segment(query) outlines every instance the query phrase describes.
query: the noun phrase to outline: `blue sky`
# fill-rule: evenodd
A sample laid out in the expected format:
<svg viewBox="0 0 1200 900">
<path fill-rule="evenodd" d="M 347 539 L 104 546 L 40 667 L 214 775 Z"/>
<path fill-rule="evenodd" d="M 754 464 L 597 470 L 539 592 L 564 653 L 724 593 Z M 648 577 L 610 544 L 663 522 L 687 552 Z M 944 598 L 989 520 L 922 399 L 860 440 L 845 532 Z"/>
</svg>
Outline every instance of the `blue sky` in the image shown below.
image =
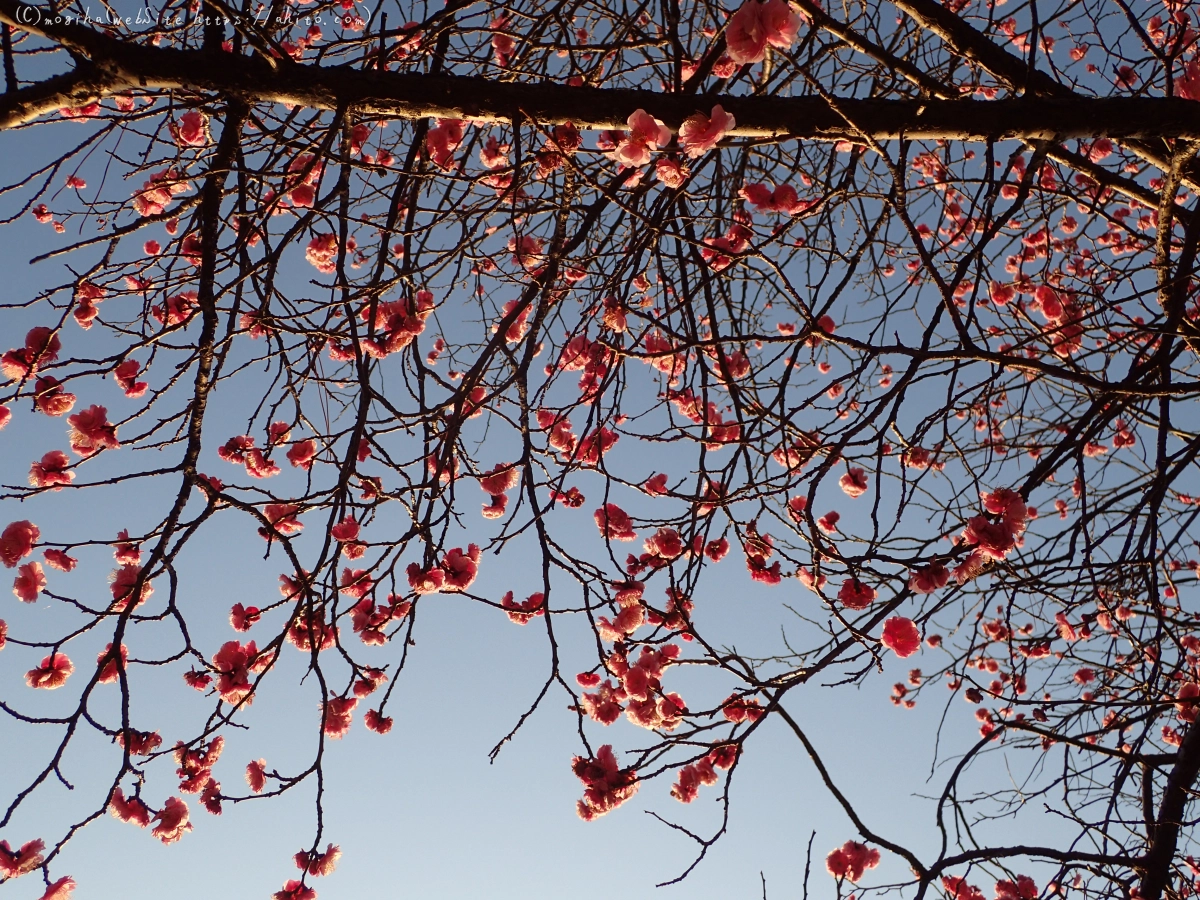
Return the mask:
<svg viewBox="0 0 1200 900">
<path fill-rule="evenodd" d="M 800 896 L 809 835 L 813 834 L 813 897 L 833 896 L 834 882 L 822 871 L 825 853 L 856 835 L 792 735 L 773 720 L 754 734 L 734 775 L 729 831 L 682 886 L 654 889 L 693 861 L 694 844 L 645 813 L 650 810 L 704 835 L 720 823 L 719 788 L 703 788 L 698 802 L 685 808 L 670 797 L 667 775 L 643 785 L 635 800 L 593 824 L 582 823 L 573 808 L 581 789 L 569 766 L 580 747 L 566 695 L 555 691 L 492 765 L 487 754 L 533 700 L 547 674 L 549 655 L 542 622 L 519 628 L 495 610 L 450 595 L 422 600 L 416 641 L 389 710 L 397 725 L 383 738 L 361 728 L 362 703 L 349 737 L 327 745 L 325 836 L 345 852 L 337 873 L 314 884 L 322 897 L 510 898 L 542 895 L 716 898 L 759 897 L 764 876 L 771 898 Z M 296 874 L 290 856 L 313 841 L 313 784 L 309 782 L 278 800 L 228 803 L 221 818 L 210 817 L 189 797 L 195 830 L 168 848 L 132 826 L 105 817 L 77 835 L 53 870 L 78 880 L 77 900 L 267 896 Z M 934 742 L 944 709 L 934 693 L 909 712 L 889 703 L 888 692 L 923 656 L 900 662 L 889 655 L 863 687 L 809 685 L 788 695 L 787 707 L 814 739 L 836 781 L 875 830 L 926 854 L 936 851 L 930 801 L 955 754 L 974 743 L 977 728 L 966 704 L 953 698 L 932 779 Z M 180 561 L 180 605 L 190 610 L 194 641 L 209 654 L 234 635 L 226 619 L 230 605 L 276 598 L 279 554 L 263 563 L 264 544 L 245 520 L 225 515 L 200 532 Z M 304 675 L 304 656 L 286 646 L 279 667 L 244 720 L 248 730 L 227 729 L 225 753 L 214 774 L 229 792 L 241 792 L 243 766 L 260 756 L 284 772 L 306 765 L 314 747 L 319 687 Z M 757 655 L 783 651 L 781 627 L 794 634 L 808 629 L 781 606 L 816 609 L 813 596 L 792 579 L 773 589 L 749 583 L 736 548 L 724 564 L 710 569 L 695 599 L 697 626 Z M 71 491 L 0 505 L 0 521 L 34 518 L 47 540 L 68 541 L 148 527 L 159 519 L 176 483 L 172 475 L 79 494 Z M 66 756 L 62 773 L 76 788 L 48 784 L 1 835 L 15 844 L 39 835 L 51 842 L 64 826 L 102 805 L 117 759 L 112 746 L 85 734 Z M 136 726 L 159 729 L 168 745 L 204 719 L 213 702 L 182 687 L 183 664 L 133 668 Z M 8 302 L 21 302 L 46 286 L 72 278 L 58 261 L 28 267 L 26 260 L 56 240 L 27 216 L 6 230 L 0 250 Z M 20 410 L 0 437 L 0 483 L 23 484 L 30 461 L 64 442 L 65 423 Z M 45 758 L 56 729 L 32 729 L 4 721 L 0 761 L 4 787 L 25 783 Z M 21 679 L 44 652 L 11 644 L 0 656 L 0 698 L 33 712 L 63 710 L 72 699 L 69 691 L 33 696 Z M 243 432 L 262 376 L 249 373 L 242 391 L 219 389 L 201 469 L 225 478 L 213 451 L 226 437 Z M 541 586 L 519 546 L 500 557 L 485 557 L 475 591 L 495 600 L 511 589 L 521 598 Z M 0 605 L 12 635 L 39 641 L 62 631 L 71 616 L 49 600 L 28 607 L 6 598 Z M 80 550 L 81 568 L 69 576 L 51 572 L 52 589 L 103 597 L 110 550 L 100 546 Z M 580 479 L 588 504 L 552 512 L 555 533 L 567 544 L 595 543 L 596 484 Z M 559 619 L 566 676 L 594 666 L 596 649 L 581 621 Z M 172 465 L 178 451 L 128 450 L 98 458 L 85 469 L 92 479 L 136 465 Z M 703 671 L 672 670 L 668 687 L 711 707 L 730 687 Z M 47 155 L 70 123 L 32 132 L 0 133 L 0 154 Z M 622 720 L 607 730 L 588 722 L 589 741 L 629 751 L 649 744 L 648 735 Z M 979 833 L 1019 834 L 1031 841 L 1049 830 L 1035 805 L 1016 819 L 979 825 Z M 1031 758 L 992 760 L 977 788 L 1007 787 Z M 134 408 L 110 381 L 92 382 L 82 403 L 103 402 L 117 415 Z M 177 645 L 166 627 L 146 626 L 132 655 L 170 653 Z M 40 312 L 5 309 L 4 341 L 13 347 Z M 177 792 L 168 767 L 158 765 L 145 790 L 153 805 Z M 72 643 L 71 656 L 85 665 L 106 642 L 99 633 Z M 5 898 L 33 900 L 42 889 L 29 877 L 0 887 Z M 664 463 L 629 440 L 614 451 L 653 470 Z M 836 492 L 831 479 L 822 498 L 851 519 L 865 513 Z M 886 856 L 872 882 L 904 878 L 903 866 Z M 488 461 L 500 462 L 511 449 L 489 435 Z M 470 484 L 464 506 L 470 516 L 485 497 Z M 405 524 L 394 514 L 371 527 L 400 530 Z M 313 551 L 319 526 L 313 520 L 301 546 Z M 71 325 L 64 337 L 81 347 L 85 338 Z M 302 482 L 289 470 L 272 487 Z M 450 544 L 467 544 L 477 519 Z M 376 657 L 395 659 L 395 644 Z M 565 578 L 555 588 L 571 598 Z"/>
</svg>

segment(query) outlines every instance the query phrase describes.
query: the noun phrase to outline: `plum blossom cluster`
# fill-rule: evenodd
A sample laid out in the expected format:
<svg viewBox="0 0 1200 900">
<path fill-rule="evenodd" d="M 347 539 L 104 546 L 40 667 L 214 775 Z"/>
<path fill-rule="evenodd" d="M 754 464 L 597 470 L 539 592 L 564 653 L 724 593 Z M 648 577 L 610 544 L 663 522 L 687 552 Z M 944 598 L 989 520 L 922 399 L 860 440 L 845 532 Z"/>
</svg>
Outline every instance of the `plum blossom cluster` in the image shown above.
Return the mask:
<svg viewBox="0 0 1200 900">
<path fill-rule="evenodd" d="M 673 644 L 666 644 L 658 649 L 643 645 L 636 660 L 631 661 L 626 651 L 618 646 L 605 660 L 606 670 L 618 680 L 604 679 L 596 672 L 582 673 L 576 678 L 583 688 L 599 688 L 593 692 L 581 694 L 581 708 L 591 719 L 604 725 L 612 725 L 624 713 L 630 722 L 643 728 L 671 731 L 678 727 L 687 708 L 680 694 L 665 692 L 662 687 L 663 672 L 679 657 L 680 648 Z"/>
<path fill-rule="evenodd" d="M 636 773 L 631 769 L 621 769 L 610 744 L 600 746 L 594 758 L 574 757 L 571 769 L 584 786 L 584 797 L 578 801 L 577 810 L 579 817 L 586 821 L 591 821 L 618 807 L 636 794 L 639 784 Z"/>
</svg>

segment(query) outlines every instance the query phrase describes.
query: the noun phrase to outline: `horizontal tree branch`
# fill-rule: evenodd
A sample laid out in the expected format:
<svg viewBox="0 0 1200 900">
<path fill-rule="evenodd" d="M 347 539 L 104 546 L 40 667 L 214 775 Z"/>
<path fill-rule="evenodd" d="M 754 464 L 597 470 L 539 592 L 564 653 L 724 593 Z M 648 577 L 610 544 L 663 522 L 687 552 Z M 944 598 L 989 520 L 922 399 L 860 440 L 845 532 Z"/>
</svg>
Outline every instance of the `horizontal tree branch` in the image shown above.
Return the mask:
<svg viewBox="0 0 1200 900">
<path fill-rule="evenodd" d="M 77 23 L 31 24 L 49 18 L 49 13 L 14 0 L 0 0 L 0 20 L 33 31 L 89 59 L 92 66 L 0 97 L 0 129 L 20 125 L 56 109 L 132 89 L 182 90 L 239 97 L 250 103 L 271 102 L 321 109 L 349 108 L 364 116 L 380 118 L 458 118 L 486 122 L 532 121 L 550 125 L 570 121 L 586 129 L 621 128 L 632 111 L 644 109 L 675 129 L 689 116 L 719 103 L 738 120 L 732 135 L 755 138 L 835 141 L 860 139 L 1051 140 L 1105 136 L 1113 138 L 1200 138 L 1200 103 L 1179 99 L 1119 97 L 1095 98 L 1031 96 L 990 101 L 966 99 L 838 99 L 839 114 L 821 97 L 694 96 L 639 90 L 578 87 L 549 83 L 501 82 L 479 77 L 385 72 L 340 66 L 329 67 L 229 54 L 216 57 L 204 51 L 163 48 L 117 39 Z"/>
<path fill-rule="evenodd" d="M 997 44 L 965 20 L 934 0 L 893 0 L 893 4 L 923 28 L 938 36 L 950 50 L 983 69 L 1010 90 L 1020 92 L 1028 96 L 1045 96 L 1065 101 L 1082 99 L 1070 86 L 1057 81 L 1049 74 Z M 1171 155 L 1166 147 L 1145 142 L 1152 138 L 1171 136 L 1166 134 L 1147 133 L 1138 135 L 1107 135 L 1118 138 L 1126 138 L 1125 148 L 1165 172 L 1171 168 Z M 1200 170 L 1194 162 L 1184 170 L 1184 183 L 1191 190 L 1200 192 Z"/>
</svg>

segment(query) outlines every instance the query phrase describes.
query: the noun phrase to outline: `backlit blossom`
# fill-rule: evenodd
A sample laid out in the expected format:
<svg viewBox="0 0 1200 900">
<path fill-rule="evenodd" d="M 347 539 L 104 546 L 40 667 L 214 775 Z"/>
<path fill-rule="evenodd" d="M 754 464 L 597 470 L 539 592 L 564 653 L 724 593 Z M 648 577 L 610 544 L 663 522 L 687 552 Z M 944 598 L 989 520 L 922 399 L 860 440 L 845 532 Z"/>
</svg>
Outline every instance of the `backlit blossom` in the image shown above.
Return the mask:
<svg viewBox="0 0 1200 900">
<path fill-rule="evenodd" d="M 874 868 L 880 863 L 880 854 L 878 850 L 853 841 L 847 841 L 844 845 L 828 854 L 826 861 L 827 871 L 836 878 L 856 883 L 860 880 L 866 870 Z"/>
<path fill-rule="evenodd" d="M 89 457 L 104 449 L 116 449 L 119 445 L 115 426 L 107 421 L 107 410 L 104 406 L 93 405 L 86 409 L 67 418 L 71 428 L 69 436 L 72 451 L 82 457 Z"/>
<path fill-rule="evenodd" d="M 660 528 L 654 535 L 644 541 L 645 554 L 667 561 L 674 560 L 683 554 L 685 548 L 677 531 L 672 528 Z"/>
<path fill-rule="evenodd" d="M 530 272 L 537 270 L 544 260 L 544 249 L 542 241 L 536 237 L 531 235 L 512 236 L 507 243 L 507 249 L 512 255 L 512 262 Z"/>
<path fill-rule="evenodd" d="M 345 566 L 342 571 L 339 587 L 340 593 L 359 600 L 370 593 L 374 586 L 372 577 L 367 570 L 353 569 Z"/>
<path fill-rule="evenodd" d="M 977 549 L 964 557 L 960 563 L 953 567 L 951 574 L 960 585 L 977 577 L 984 571 L 989 560 L 989 556 Z"/>
<path fill-rule="evenodd" d="M 690 175 L 690 170 L 685 167 L 677 161 L 672 159 L 659 159 L 656 163 L 655 172 L 659 181 L 669 188 L 676 189 L 682 186 Z"/>
<path fill-rule="evenodd" d="M 198 310 L 198 291 L 188 290 L 167 297 L 163 304 L 156 304 L 151 307 L 151 315 L 158 322 L 168 328 L 173 328 L 184 325 L 191 320 Z"/>
<path fill-rule="evenodd" d="M 247 631 L 259 620 L 261 613 L 259 609 L 253 606 L 247 607 L 238 602 L 231 607 L 230 618 L 231 627 L 236 631 L 243 632 Z"/>
<path fill-rule="evenodd" d="M 303 524 L 296 518 L 300 508 L 295 504 L 267 504 L 263 510 L 263 514 L 270 524 L 270 528 L 258 528 L 259 534 L 266 539 L 270 540 L 278 536 L 287 536 L 297 533 L 303 529 Z"/>
<path fill-rule="evenodd" d="M 463 139 L 466 124 L 463 120 L 453 119 L 439 119 L 437 125 L 429 130 L 426 137 L 426 149 L 432 162 L 444 170 L 450 170 L 457 167 L 457 163 L 453 156 Z"/>
<path fill-rule="evenodd" d="M 35 406 L 41 412 L 52 417 L 58 417 L 64 415 L 72 409 L 77 398 L 75 394 L 63 390 L 58 380 L 50 376 L 46 376 L 37 379 L 35 386 Z"/>
<path fill-rule="evenodd" d="M 921 643 L 921 634 L 912 620 L 903 617 L 895 616 L 885 621 L 881 641 L 883 645 L 894 652 L 899 658 L 905 658 L 914 654 L 919 650 Z"/>
<path fill-rule="evenodd" d="M 371 731 L 382 735 L 388 733 L 392 728 L 394 723 L 392 718 L 383 716 L 377 709 L 371 709 L 364 715 L 364 724 L 367 729 Z"/>
<path fill-rule="evenodd" d="M 143 582 L 134 606 L 139 605 L 154 593 L 154 588 L 148 576 L 144 576 L 142 568 L 138 565 L 128 564 L 112 572 L 110 579 L 110 588 L 114 603 L 114 610 L 118 611 L 126 608 L 139 581 Z"/>
<path fill-rule="evenodd" d="M 34 688 L 52 690 L 62 686 L 74 670 L 73 664 L 65 654 L 55 653 L 44 658 L 38 667 L 26 673 L 25 679 L 28 686 Z"/>
<path fill-rule="evenodd" d="M 765 712 L 757 699 L 733 695 L 724 701 L 722 705 L 722 713 L 727 720 L 736 724 L 744 722 L 753 723 L 759 720 Z"/>
<path fill-rule="evenodd" d="M 445 556 L 441 562 L 441 568 L 445 575 L 442 590 L 447 592 L 456 591 L 465 591 L 472 585 L 477 575 L 481 552 L 480 548 L 474 544 L 470 544 L 466 553 L 460 548 L 453 548 Z"/>
<path fill-rule="evenodd" d="M 332 233 L 319 234 L 310 241 L 306 249 L 306 259 L 319 271 L 325 274 L 332 274 L 336 268 L 336 261 L 338 254 L 338 244 L 336 235 Z"/>
<path fill-rule="evenodd" d="M 188 181 L 181 180 L 175 170 L 168 168 L 153 174 L 144 184 L 141 190 L 135 193 L 133 200 L 134 209 L 141 217 L 162 215 L 174 195 L 189 191 Z"/>
<path fill-rule="evenodd" d="M 799 200 L 797 192 L 790 184 L 782 184 L 772 188 L 764 184 L 748 183 L 739 191 L 739 196 L 754 205 L 757 210 L 764 212 L 779 212 L 788 215 L 793 215 L 804 210 L 809 204 Z"/>
<path fill-rule="evenodd" d="M 532 594 L 524 601 L 515 601 L 513 591 L 507 591 L 501 600 L 501 604 L 510 620 L 517 624 L 523 625 L 528 624 L 531 620 L 544 614 L 544 594 L 540 592 Z"/>
<path fill-rule="evenodd" d="M 118 681 L 120 670 L 125 668 L 128 658 L 128 649 L 124 644 L 120 645 L 118 653 L 120 660 L 120 669 L 116 658 L 112 654 L 112 645 L 111 641 L 97 657 L 97 665 L 102 666 L 97 679 L 98 683 L 114 683 Z"/>
<path fill-rule="evenodd" d="M 1195 101 L 1200 101 L 1200 54 L 1194 56 L 1185 66 L 1184 75 L 1174 78 L 1174 93 L 1178 97 Z"/>
<path fill-rule="evenodd" d="M 418 564 L 414 562 L 407 567 L 406 572 L 410 587 L 418 594 L 428 594 L 440 592 L 445 582 L 446 573 L 439 567 L 435 565 L 425 570 Z"/>
<path fill-rule="evenodd" d="M 171 129 L 177 145 L 182 148 L 191 147 L 203 147 L 209 143 L 208 124 L 208 118 L 202 113 L 194 109 L 183 114 L 177 123 L 172 125 Z"/>
<path fill-rule="evenodd" d="M 954 876 L 942 876 L 942 885 L 952 900 L 984 900 L 983 895 L 977 886 L 969 884 L 965 878 Z"/>
<path fill-rule="evenodd" d="M 49 884 L 46 890 L 38 900 L 70 900 L 71 895 L 76 885 L 75 880 L 70 876 L 65 876 Z"/>
<path fill-rule="evenodd" d="M 516 42 L 512 35 L 507 32 L 511 18 L 507 15 L 500 15 L 493 19 L 490 25 L 492 31 L 491 42 L 495 62 L 498 67 L 507 67 L 515 50 Z"/>
<path fill-rule="evenodd" d="M 995 882 L 995 900 L 1035 900 L 1039 895 L 1038 887 L 1032 878 L 1026 875 L 1018 875 L 1016 883 L 1006 880 Z"/>
<path fill-rule="evenodd" d="M 520 469 L 514 464 L 498 464 L 488 473 L 479 478 L 480 486 L 486 493 L 493 495 L 502 495 L 516 486 L 520 478 Z"/>
<path fill-rule="evenodd" d="M 263 791 L 265 784 L 265 769 L 266 761 L 262 759 L 252 761 L 247 764 L 245 772 L 245 779 L 252 793 L 258 794 Z"/>
<path fill-rule="evenodd" d="M 845 608 L 855 611 L 865 609 L 875 600 L 877 593 L 875 589 L 859 582 L 855 579 L 849 579 L 843 583 L 836 596 Z"/>
<path fill-rule="evenodd" d="M 151 813 L 147 806 L 136 796 L 126 798 L 121 788 L 117 787 L 109 801 L 108 811 L 120 821 L 136 825 L 142 828 L 148 827 L 151 820 Z"/>
<path fill-rule="evenodd" d="M 217 688 L 223 701 L 233 704 L 246 700 L 252 689 L 250 681 L 250 668 L 259 654 L 254 640 L 243 646 L 237 641 L 225 642 L 212 659 L 212 667 L 218 674 Z"/>
<path fill-rule="evenodd" d="M 610 540 L 629 541 L 635 540 L 637 535 L 633 527 L 632 519 L 619 506 L 610 503 L 594 512 L 594 518 L 602 536 Z"/>
<path fill-rule="evenodd" d="M 317 892 L 311 888 L 304 886 L 299 880 L 288 880 L 281 891 L 275 892 L 272 896 L 273 900 L 316 900 L 317 896 Z"/>
<path fill-rule="evenodd" d="M 118 746 L 127 747 L 131 756 L 148 756 L 156 751 L 162 745 L 162 737 L 156 732 L 143 732 L 131 729 L 127 732 L 119 732 L 116 736 L 116 742 Z"/>
<path fill-rule="evenodd" d="M 933 593 L 948 584 L 950 574 L 946 568 L 938 562 L 914 570 L 910 576 L 908 584 L 910 589 L 917 593 Z"/>
<path fill-rule="evenodd" d="M 664 147 L 670 142 L 671 132 L 662 121 L 655 118 L 642 109 L 638 109 L 627 118 L 629 130 L 619 142 L 613 154 L 614 158 L 626 166 L 639 167 L 649 163 L 652 152 Z"/>
<path fill-rule="evenodd" d="M 286 456 L 292 466 L 306 471 L 310 469 L 317 450 L 315 441 L 308 439 L 294 444 L 288 449 Z"/>
<path fill-rule="evenodd" d="M 40 529 L 29 520 L 19 520 L 9 524 L 0 535 L 0 560 L 7 568 L 14 568 L 23 557 L 31 555 L 33 547 L 40 538 Z"/>
<path fill-rule="evenodd" d="M 18 577 L 14 580 L 13 593 L 18 599 L 27 603 L 32 603 L 36 601 L 39 593 L 47 587 L 47 579 L 39 562 L 32 562 L 21 565 L 18 570 Z"/>
<path fill-rule="evenodd" d="M 359 701 L 353 697 L 330 697 L 322 706 L 322 719 L 324 735 L 332 739 L 340 739 L 348 733 L 352 723 L 352 714 Z"/>
<path fill-rule="evenodd" d="M 77 559 L 68 555 L 65 551 L 54 549 L 48 549 L 43 551 L 43 556 L 49 566 L 60 571 L 69 572 L 74 569 L 77 563 Z"/>
<path fill-rule="evenodd" d="M 1015 546 L 1014 537 L 1010 529 L 1002 523 L 994 523 L 983 517 L 971 517 L 963 534 L 963 541 L 969 545 L 976 546 L 983 555 L 993 560 L 1002 560 Z"/>
<path fill-rule="evenodd" d="M 39 368 L 57 361 L 62 342 L 52 328 L 42 326 L 31 328 L 26 335 L 23 347 L 7 351 L 0 359 L 0 370 L 8 379 L 21 380 L 35 374 Z"/>
<path fill-rule="evenodd" d="M 697 158 L 717 146 L 720 140 L 735 127 L 736 121 L 733 116 L 725 112 L 722 106 L 716 105 L 708 116 L 700 112 L 689 117 L 681 124 L 679 132 L 679 145 L 689 158 Z"/>
<path fill-rule="evenodd" d="M 788 49 L 796 39 L 802 19 L 784 0 L 768 0 L 764 4 L 754 0 L 745 0 L 742 5 L 731 17 L 725 32 L 728 53 L 731 59 L 740 64 L 760 62 L 765 58 L 767 45 L 782 49 Z"/>
<path fill-rule="evenodd" d="M 339 847 L 330 843 L 324 852 L 313 854 L 303 850 L 294 855 L 295 866 L 310 875 L 316 877 L 328 875 L 333 872 L 342 854 Z"/>
<path fill-rule="evenodd" d="M 847 473 L 842 475 L 839 481 L 839 485 L 845 494 L 852 498 L 856 498 L 868 491 L 868 481 L 864 469 L 857 467 L 851 467 Z"/>
<path fill-rule="evenodd" d="M 5 878 L 16 878 L 26 874 L 39 867 L 43 862 L 44 841 L 40 839 L 35 839 L 25 843 L 18 849 L 14 851 L 7 841 L 0 841 L 0 874 Z"/>
<path fill-rule="evenodd" d="M 620 769 L 610 745 L 601 745 L 594 758 L 574 757 L 571 768 L 585 787 L 584 797 L 577 804 L 578 816 L 586 821 L 592 821 L 624 803 L 638 791 L 637 773 L 630 769 Z"/>
<path fill-rule="evenodd" d="M 153 820 L 159 823 L 152 829 L 152 835 L 160 840 L 166 845 L 180 840 L 186 832 L 192 830 L 193 826 L 189 822 L 189 810 L 185 802 L 177 797 L 171 797 L 166 800 L 162 809 L 155 815 Z"/>
<path fill-rule="evenodd" d="M 716 784 L 718 779 L 711 760 L 706 757 L 692 764 L 685 766 L 679 770 L 677 781 L 671 788 L 671 796 L 683 803 L 691 803 L 698 795 L 700 786 Z"/>
<path fill-rule="evenodd" d="M 134 398 L 141 397 L 146 391 L 149 383 L 135 380 L 140 370 L 140 365 L 136 359 L 125 359 L 112 370 L 114 379 L 124 392 L 127 397 Z"/>
<path fill-rule="evenodd" d="M 837 524 L 840 519 L 840 514 L 836 511 L 830 511 L 823 516 L 817 519 L 817 524 L 821 531 L 831 535 L 837 533 Z"/>
</svg>

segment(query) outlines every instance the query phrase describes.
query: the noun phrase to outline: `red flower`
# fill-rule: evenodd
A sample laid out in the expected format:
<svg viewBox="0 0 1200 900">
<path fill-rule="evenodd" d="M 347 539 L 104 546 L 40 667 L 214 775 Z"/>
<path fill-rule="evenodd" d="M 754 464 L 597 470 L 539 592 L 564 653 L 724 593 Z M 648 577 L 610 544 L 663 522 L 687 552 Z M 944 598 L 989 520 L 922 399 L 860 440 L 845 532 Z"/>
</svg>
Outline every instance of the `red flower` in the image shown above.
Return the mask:
<svg viewBox="0 0 1200 900">
<path fill-rule="evenodd" d="M 106 448 L 115 449 L 119 446 L 115 426 L 107 422 L 107 408 L 93 404 L 87 409 L 69 417 L 67 422 L 72 426 L 69 434 L 72 451 L 82 457 L 89 457 Z"/>
<path fill-rule="evenodd" d="M 478 572 L 478 566 L 481 556 L 481 549 L 476 544 L 470 544 L 466 553 L 460 548 L 452 548 L 441 561 L 441 569 L 445 574 L 442 590 L 449 592 L 465 591 L 473 584 Z"/>
<path fill-rule="evenodd" d="M 247 764 L 245 774 L 246 781 L 251 791 L 256 794 L 261 793 L 265 785 L 265 767 L 266 763 L 264 759 L 258 759 Z"/>
<path fill-rule="evenodd" d="M 916 653 L 921 644 L 921 636 L 915 624 L 909 619 L 902 617 L 891 617 L 884 624 L 884 628 L 881 640 L 884 646 L 892 650 L 899 658 L 906 658 Z"/>
<path fill-rule="evenodd" d="M 577 812 L 584 821 L 592 821 L 624 803 L 638 791 L 637 773 L 630 769 L 620 769 L 610 745 L 601 745 L 595 758 L 574 757 L 572 767 L 575 774 L 585 786 L 584 798 L 577 803 Z"/>
<path fill-rule="evenodd" d="M 62 686 L 74 670 L 74 666 L 66 655 L 61 653 L 55 653 L 44 658 L 38 667 L 26 673 L 26 682 L 29 687 L 52 690 Z"/>
<path fill-rule="evenodd" d="M 173 125 L 171 129 L 177 145 L 182 148 L 189 147 L 202 147 L 207 145 L 209 141 L 208 128 L 208 119 L 203 113 L 193 110 L 183 114 L 177 124 Z"/>
<path fill-rule="evenodd" d="M 877 593 L 874 588 L 862 584 L 855 579 L 851 579 L 844 582 L 837 595 L 838 598 L 846 608 L 855 611 L 865 609 L 875 600 Z"/>
<path fill-rule="evenodd" d="M 857 498 L 868 490 L 868 481 L 864 469 L 857 467 L 853 467 L 839 479 L 839 486 L 850 498 Z"/>
<path fill-rule="evenodd" d="M 544 614 L 544 594 L 540 592 L 530 595 L 525 601 L 517 602 L 513 599 L 513 593 L 509 590 L 501 600 L 501 606 L 505 609 L 509 619 L 517 624 L 524 625 L 533 619 Z"/>
<path fill-rule="evenodd" d="M 636 536 L 630 516 L 615 504 L 610 503 L 594 512 L 594 518 L 601 533 L 606 539 L 625 541 L 635 540 Z"/>
<path fill-rule="evenodd" d="M 880 854 L 878 850 L 853 841 L 847 841 L 844 845 L 828 854 L 826 861 L 827 871 L 836 878 L 857 883 L 866 870 L 874 868 L 880 863 Z"/>
<path fill-rule="evenodd" d="M 20 559 L 31 554 L 33 547 L 40 538 L 40 529 L 35 525 L 27 520 L 21 520 L 10 523 L 0 535 L 0 561 L 8 568 L 16 567 Z"/>
<path fill-rule="evenodd" d="M 134 824 L 142 828 L 147 828 L 151 820 L 150 811 L 146 805 L 137 797 L 126 798 L 119 787 L 114 790 L 108 806 L 109 811 L 114 817 L 123 822 Z"/>
<path fill-rule="evenodd" d="M 915 570 L 910 576 L 908 584 L 911 590 L 917 593 L 932 593 L 947 584 L 949 579 L 949 571 L 939 563 L 933 563 L 927 566 Z"/>
<path fill-rule="evenodd" d="M 316 900 L 318 894 L 312 888 L 306 887 L 299 881 L 295 880 L 289 880 L 285 884 L 282 890 L 273 894 L 273 900 Z"/>
<path fill-rule="evenodd" d="M 734 117 L 724 111 L 722 106 L 716 105 L 708 116 L 701 113 L 697 113 L 687 118 L 681 125 L 679 131 L 679 145 L 689 158 L 697 158 L 717 146 L 721 138 L 734 128 L 736 124 Z"/>
<path fill-rule="evenodd" d="M 69 875 L 52 882 L 39 900 L 69 900 L 71 894 L 76 886 L 76 882 Z"/>
<path fill-rule="evenodd" d="M 372 731 L 379 734 L 386 734 L 393 728 L 393 718 L 382 716 L 378 710 L 370 709 L 364 717 L 364 723 L 368 730 Z"/>
<path fill-rule="evenodd" d="M 738 64 L 761 62 L 765 58 L 767 45 L 787 50 L 796 39 L 802 18 L 783 0 L 768 0 L 764 4 L 754 0 L 744 0 L 743 4 L 730 18 L 725 34 L 729 57 Z"/>
<path fill-rule="evenodd" d="M 43 572 L 41 564 L 36 561 L 19 566 L 18 575 L 14 581 L 13 592 L 16 597 L 23 602 L 30 603 L 35 602 L 40 592 L 46 588 L 47 580 Z"/>
<path fill-rule="evenodd" d="M 420 565 L 414 562 L 407 567 L 406 572 L 410 587 L 418 594 L 428 594 L 440 592 L 445 582 L 446 574 L 441 568 L 435 565 L 426 570 L 422 569 Z"/>
<path fill-rule="evenodd" d="M 152 835 L 160 840 L 166 845 L 180 840 L 185 832 L 192 830 L 193 826 L 188 822 L 189 810 L 185 802 L 176 796 L 167 799 L 162 809 L 153 817 L 159 824 L 152 829 Z"/>
<path fill-rule="evenodd" d="M 63 390 L 56 378 L 46 376 L 37 379 L 35 386 L 35 405 L 43 413 L 52 417 L 58 417 L 64 415 L 72 409 L 76 400 L 76 395 Z"/>
<path fill-rule="evenodd" d="M 111 657 L 112 643 L 110 642 L 97 658 L 97 665 L 102 667 L 98 679 L 98 683 L 116 683 L 119 679 L 119 672 L 117 660 Z M 128 649 L 123 643 L 119 648 L 119 654 L 121 662 L 120 668 L 125 668 L 128 658 Z"/>
<path fill-rule="evenodd" d="M 42 864 L 43 858 L 44 842 L 40 839 L 35 839 L 25 843 L 18 850 L 13 851 L 7 841 L 0 841 L 0 874 L 7 878 L 17 878 L 37 868 Z"/>
<path fill-rule="evenodd" d="M 6 377 L 15 380 L 21 380 L 34 374 L 39 367 L 56 361 L 61 347 L 61 341 L 51 328 L 39 326 L 30 330 L 26 335 L 23 347 L 6 352 L 0 359 L 0 369 Z"/>
<path fill-rule="evenodd" d="M 317 450 L 315 441 L 310 439 L 294 443 L 285 454 L 292 466 L 306 471 L 310 469 Z"/>
<path fill-rule="evenodd" d="M 331 697 L 322 706 L 322 720 L 324 734 L 332 739 L 339 739 L 345 736 L 348 732 L 352 723 L 352 713 L 358 702 L 357 698 L 349 697 Z"/>
<path fill-rule="evenodd" d="M 312 876 L 317 877 L 327 875 L 333 872 L 341 855 L 340 848 L 330 843 L 323 853 L 312 854 L 303 850 L 295 854 L 294 860 L 297 867 Z"/>
</svg>

